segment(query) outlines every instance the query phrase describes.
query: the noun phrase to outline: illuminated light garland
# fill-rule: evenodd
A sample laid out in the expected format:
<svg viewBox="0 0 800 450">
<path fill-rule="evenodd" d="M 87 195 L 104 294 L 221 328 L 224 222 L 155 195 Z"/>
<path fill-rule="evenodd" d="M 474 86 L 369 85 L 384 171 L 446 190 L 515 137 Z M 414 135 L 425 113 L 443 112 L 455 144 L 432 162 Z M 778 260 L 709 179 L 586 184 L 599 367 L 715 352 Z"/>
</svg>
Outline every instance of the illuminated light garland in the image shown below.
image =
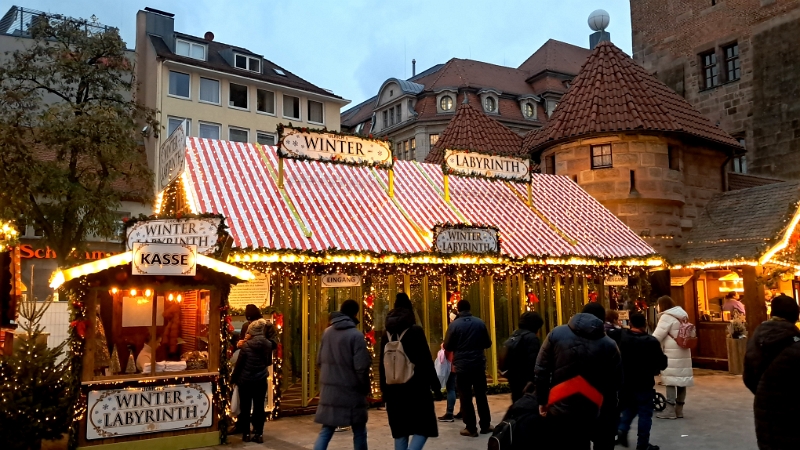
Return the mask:
<svg viewBox="0 0 800 450">
<path fill-rule="evenodd" d="M 9 248 L 14 246 L 19 243 L 19 233 L 15 227 L 12 222 L 2 222 L 2 226 L 0 228 L 0 252 L 5 251 Z"/>
<path fill-rule="evenodd" d="M 51 278 L 50 287 L 53 289 L 57 289 L 66 282 L 87 275 L 98 273 L 109 268 L 124 265 L 132 263 L 133 251 L 127 251 L 122 253 L 67 269 L 56 271 Z M 198 254 L 196 260 L 197 264 L 208 268 L 217 272 L 231 276 L 243 281 L 248 281 L 256 278 L 252 272 L 217 260 L 204 255 Z"/>
<path fill-rule="evenodd" d="M 368 351 L 372 360 L 375 361 L 375 350 L 376 340 L 374 328 L 374 316 L 375 288 L 371 285 L 369 292 L 364 294 L 363 305 L 363 329 Z M 377 400 L 381 394 L 380 387 L 380 380 L 376 379 L 372 365 L 370 365 L 369 372 L 370 388 L 371 386 L 370 397 Z"/>
</svg>

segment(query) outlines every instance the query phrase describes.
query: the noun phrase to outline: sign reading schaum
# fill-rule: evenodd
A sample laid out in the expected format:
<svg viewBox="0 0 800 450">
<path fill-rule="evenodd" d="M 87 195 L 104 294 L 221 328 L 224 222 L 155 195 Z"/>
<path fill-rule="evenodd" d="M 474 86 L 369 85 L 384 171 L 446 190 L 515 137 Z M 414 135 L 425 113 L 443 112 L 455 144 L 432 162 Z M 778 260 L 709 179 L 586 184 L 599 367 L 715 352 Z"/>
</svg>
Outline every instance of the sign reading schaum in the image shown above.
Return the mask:
<svg viewBox="0 0 800 450">
<path fill-rule="evenodd" d="M 88 395 L 87 410 L 87 440 L 98 439 L 120 436 L 159 432 L 170 430 L 210 427 L 212 423 L 212 384 L 209 382 L 149 387 L 134 387 L 122 389 L 89 391 Z"/>
<path fill-rule="evenodd" d="M 374 165 L 388 167 L 392 166 L 392 156 L 389 142 L 365 139 L 353 136 L 347 136 L 330 133 L 298 130 L 293 128 L 284 127 L 280 136 L 279 155 L 283 157 L 318 160 L 319 161 L 336 161 L 367 165 Z"/>
<path fill-rule="evenodd" d="M 460 227 L 438 226 L 434 230 L 434 251 L 447 254 L 462 253 L 499 253 L 498 233 L 496 229 L 485 227 Z"/>
<path fill-rule="evenodd" d="M 132 275 L 158 275 L 191 276 L 196 275 L 197 246 L 184 244 L 133 243 Z"/>
<path fill-rule="evenodd" d="M 607 276 L 604 281 L 604 285 L 609 286 L 628 286 L 628 276 Z"/>
<path fill-rule="evenodd" d="M 161 145 L 158 154 L 157 192 L 162 191 L 183 172 L 185 164 L 185 154 L 188 122 L 184 120 Z"/>
<path fill-rule="evenodd" d="M 445 157 L 445 165 L 448 172 L 458 175 L 478 175 L 490 178 L 496 178 L 517 181 L 528 181 L 530 178 L 530 165 L 529 161 L 521 158 L 488 155 L 472 152 L 456 150 L 446 150 Z"/>
<path fill-rule="evenodd" d="M 362 283 L 361 276 L 353 276 L 341 274 L 329 274 L 321 277 L 321 286 L 325 288 L 346 287 L 354 287 L 361 286 Z"/>
<path fill-rule="evenodd" d="M 185 244 L 196 245 L 199 254 L 209 254 L 214 252 L 217 246 L 219 225 L 222 219 L 218 218 L 197 218 L 193 219 L 174 219 L 152 220 L 137 222 L 127 230 L 127 248 L 132 250 L 134 242 L 150 243 Z"/>
</svg>

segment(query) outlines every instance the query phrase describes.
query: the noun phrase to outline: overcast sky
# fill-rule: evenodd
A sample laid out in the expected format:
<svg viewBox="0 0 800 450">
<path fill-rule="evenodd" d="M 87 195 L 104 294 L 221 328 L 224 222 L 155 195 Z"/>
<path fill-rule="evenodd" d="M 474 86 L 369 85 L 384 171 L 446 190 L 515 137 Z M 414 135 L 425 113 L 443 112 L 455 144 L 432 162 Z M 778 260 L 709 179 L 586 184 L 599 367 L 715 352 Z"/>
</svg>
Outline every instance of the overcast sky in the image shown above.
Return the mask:
<svg viewBox="0 0 800 450">
<path fill-rule="evenodd" d="M 101 23 L 119 28 L 126 43 L 133 49 L 135 42 L 135 17 L 138 10 L 148 6 L 175 14 L 175 31 L 200 36 L 211 30 L 218 41 L 243 47 L 257 53 L 313 83 L 352 101 L 352 106 L 374 95 L 384 80 L 390 77 L 406 78 L 411 76 L 411 60 L 416 59 L 418 72 L 454 57 L 472 59 L 515 68 L 550 38 L 586 47 L 591 31 L 586 23 L 589 14 L 600 7 L 609 12 L 611 19 L 609 29 L 613 42 L 627 53 L 631 54 L 630 0 L 405 0 L 390 2 L 371 0 L 238 0 L 234 1 L 212 0 L 11 0 L 8 4 L 81 18 L 97 17 Z"/>
</svg>

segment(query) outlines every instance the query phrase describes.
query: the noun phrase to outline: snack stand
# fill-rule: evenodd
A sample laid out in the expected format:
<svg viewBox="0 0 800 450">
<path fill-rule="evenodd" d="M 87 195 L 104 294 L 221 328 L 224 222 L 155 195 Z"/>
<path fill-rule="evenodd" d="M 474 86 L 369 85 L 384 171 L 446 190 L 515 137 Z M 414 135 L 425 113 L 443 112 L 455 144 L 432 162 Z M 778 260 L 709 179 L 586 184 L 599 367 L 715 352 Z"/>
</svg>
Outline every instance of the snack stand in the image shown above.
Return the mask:
<svg viewBox="0 0 800 450">
<path fill-rule="evenodd" d="M 59 289 L 71 303 L 72 315 L 69 356 L 71 363 L 73 388 L 77 399 L 70 436 L 70 448 L 192 448 L 219 444 L 226 434 L 230 393 L 226 343 L 230 332 L 227 314 L 227 299 L 231 285 L 255 278 L 250 272 L 198 253 L 196 245 L 182 244 L 136 243 L 131 250 L 111 257 L 56 272 L 50 286 Z"/>
</svg>

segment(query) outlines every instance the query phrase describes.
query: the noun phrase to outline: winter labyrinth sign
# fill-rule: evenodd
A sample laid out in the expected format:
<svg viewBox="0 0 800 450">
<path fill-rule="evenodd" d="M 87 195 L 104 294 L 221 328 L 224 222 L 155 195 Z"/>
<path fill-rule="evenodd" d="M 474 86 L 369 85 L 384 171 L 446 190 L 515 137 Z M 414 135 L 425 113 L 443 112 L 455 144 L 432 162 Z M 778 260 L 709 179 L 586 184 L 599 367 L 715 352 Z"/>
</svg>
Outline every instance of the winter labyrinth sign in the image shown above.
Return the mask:
<svg viewBox="0 0 800 450">
<path fill-rule="evenodd" d="M 392 155 L 389 142 L 318 131 L 302 131 L 298 129 L 282 127 L 279 145 L 279 153 L 281 157 L 322 161 L 341 162 L 360 165 L 386 167 L 392 167 Z"/>
<path fill-rule="evenodd" d="M 482 227 L 454 226 L 442 225 L 434 228 L 434 251 L 439 253 L 450 254 L 470 253 L 475 254 L 496 254 L 500 252 L 498 234 L 498 230 L 490 227 Z"/>
<path fill-rule="evenodd" d="M 210 382 L 163 386 L 133 387 L 123 389 L 90 391 L 88 395 L 87 410 L 87 440 L 100 439 L 119 436 L 160 432 L 169 430 L 210 427 L 212 423 L 212 386 Z"/>
</svg>

